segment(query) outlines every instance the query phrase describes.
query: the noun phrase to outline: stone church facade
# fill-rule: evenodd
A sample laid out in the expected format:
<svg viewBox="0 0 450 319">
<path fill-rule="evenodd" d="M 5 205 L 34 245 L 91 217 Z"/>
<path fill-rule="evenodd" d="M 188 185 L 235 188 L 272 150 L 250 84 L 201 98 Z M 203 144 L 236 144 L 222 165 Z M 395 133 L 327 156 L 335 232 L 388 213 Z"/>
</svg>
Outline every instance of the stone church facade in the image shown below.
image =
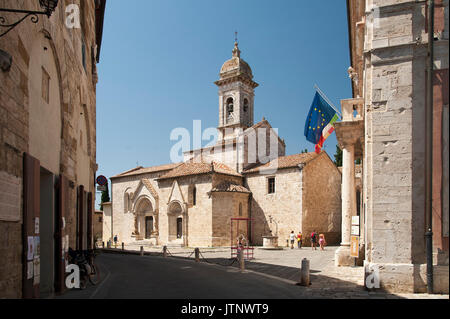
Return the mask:
<svg viewBox="0 0 450 319">
<path fill-rule="evenodd" d="M 284 245 L 291 231 L 307 234 L 314 230 L 325 234 L 330 244 L 339 243 L 341 218 L 340 196 L 341 173 L 324 151 L 320 154 L 310 153 L 285 156 L 286 145 L 266 119 L 254 125 L 254 91 L 258 84 L 254 82 L 251 68 L 240 56 L 240 51 L 236 42 L 232 58 L 224 63 L 220 72 L 220 79 L 215 83 L 219 89 L 219 113 L 218 142 L 212 146 L 185 152 L 184 162 L 146 168 L 139 167 L 111 177 L 112 193 L 111 213 L 108 204 L 105 215 L 103 240 L 107 241 L 117 234 L 119 242 L 129 243 L 143 241 L 155 245 L 176 245 L 194 247 L 214 247 L 235 245 L 238 236 L 243 235 L 254 245 L 262 245 L 264 236 L 279 236 L 280 245 Z"/>
</svg>

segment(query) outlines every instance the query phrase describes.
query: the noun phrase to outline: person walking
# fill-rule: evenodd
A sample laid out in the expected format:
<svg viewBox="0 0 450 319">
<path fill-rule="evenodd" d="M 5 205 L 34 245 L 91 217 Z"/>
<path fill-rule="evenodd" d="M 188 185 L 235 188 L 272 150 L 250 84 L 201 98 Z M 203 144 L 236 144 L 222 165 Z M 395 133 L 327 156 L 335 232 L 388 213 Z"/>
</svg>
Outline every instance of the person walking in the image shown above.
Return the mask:
<svg viewBox="0 0 450 319">
<path fill-rule="evenodd" d="M 294 249 L 294 245 L 295 237 L 296 237 L 294 233 L 294 231 L 292 231 L 290 235 L 291 249 Z"/>
<path fill-rule="evenodd" d="M 320 250 L 323 251 L 324 251 L 324 247 L 326 246 L 326 242 L 324 234 L 320 234 L 319 236 L 319 240 Z"/>
<path fill-rule="evenodd" d="M 301 249 L 302 247 L 302 234 L 300 231 L 297 236 L 297 238 L 298 248 Z"/>
<path fill-rule="evenodd" d="M 315 229 L 311 234 L 311 244 L 312 250 L 317 250 L 316 245 L 317 241 L 317 237 L 316 237 L 317 235 L 315 231 Z"/>
</svg>

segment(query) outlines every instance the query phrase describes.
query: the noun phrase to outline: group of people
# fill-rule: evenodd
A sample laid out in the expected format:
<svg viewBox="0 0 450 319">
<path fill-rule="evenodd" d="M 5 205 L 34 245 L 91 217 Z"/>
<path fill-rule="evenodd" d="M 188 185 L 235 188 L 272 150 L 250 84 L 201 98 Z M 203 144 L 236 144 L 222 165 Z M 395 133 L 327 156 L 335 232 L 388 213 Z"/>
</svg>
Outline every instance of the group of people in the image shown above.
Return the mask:
<svg viewBox="0 0 450 319">
<path fill-rule="evenodd" d="M 310 234 L 311 244 L 312 250 L 317 250 L 317 242 L 319 243 L 320 249 L 320 250 L 324 250 L 325 245 L 326 247 L 326 242 L 324 234 L 319 234 L 319 236 L 315 230 Z M 303 240 L 303 236 L 301 232 L 299 232 L 296 236 L 293 230 L 290 235 L 291 249 L 294 249 L 294 244 L 296 240 L 297 242 L 298 248 L 300 249 L 302 248 Z"/>
</svg>

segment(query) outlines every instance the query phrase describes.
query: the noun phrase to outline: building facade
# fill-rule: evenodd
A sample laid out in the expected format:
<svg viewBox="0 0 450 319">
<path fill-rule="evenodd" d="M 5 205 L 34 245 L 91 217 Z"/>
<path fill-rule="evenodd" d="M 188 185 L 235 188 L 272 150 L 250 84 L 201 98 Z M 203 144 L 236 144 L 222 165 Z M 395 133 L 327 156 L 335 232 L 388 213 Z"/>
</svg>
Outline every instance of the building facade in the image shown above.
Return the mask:
<svg viewBox="0 0 450 319">
<path fill-rule="evenodd" d="M 237 42 L 231 59 L 225 62 L 220 71 L 220 79 L 215 83 L 219 89 L 219 119 L 217 143 L 212 146 L 185 152 L 183 162 L 147 168 L 140 167 L 111 177 L 112 191 L 112 203 L 105 208 L 105 219 L 103 241 L 107 242 L 117 235 L 119 242 L 130 243 L 143 240 L 154 245 L 175 245 L 197 247 L 233 246 L 241 234 L 254 245 L 263 245 L 263 236 L 277 236 L 283 246 L 291 231 L 309 233 L 314 230 L 326 234 L 329 244 L 338 243 L 340 238 L 340 195 L 341 173 L 325 152 L 319 154 L 309 153 L 286 156 L 284 142 L 266 119 L 254 124 L 254 91 L 258 84 L 254 82 L 251 68 L 241 57 Z"/>
<path fill-rule="evenodd" d="M 335 260 L 337 265 L 347 265 L 352 263 L 349 252 L 351 217 L 356 215 L 357 208 L 361 210 L 361 249 L 367 276 L 377 270 L 379 274 L 381 288 L 390 291 L 427 292 L 426 259 L 427 251 L 426 247 L 427 219 L 425 194 L 427 175 L 425 170 L 427 153 L 426 144 L 427 74 L 432 71 L 433 84 L 433 158 L 432 167 L 433 193 L 432 198 L 434 286 L 433 291 L 437 293 L 448 293 L 448 233 L 449 229 L 448 218 L 448 133 L 448 1 L 434 1 L 434 69 L 427 69 L 428 49 L 428 1 L 386 0 L 347 0 L 348 12 L 351 64 L 349 71 L 353 88 L 353 98 L 342 101 L 343 121 L 335 125 L 338 141 L 343 151 L 342 222 L 342 243 Z M 355 161 L 358 157 L 362 162 L 361 206 L 357 207 L 355 184 L 351 182 L 355 175 Z"/>
<path fill-rule="evenodd" d="M 98 80 L 96 66 L 99 60 L 106 0 L 90 1 L 60 1 L 50 16 L 42 15 L 29 17 L 5 34 L 0 37 L 0 195 L 0 256 L 3 261 L 0 267 L 0 298 L 37 298 L 63 292 L 68 248 L 81 249 L 92 247 L 92 215 L 95 201 L 96 147 L 96 85 Z M 0 0 L 0 9 L 42 11 L 38 1 Z M 21 19 L 25 14 L 0 11 L 0 35 L 8 30 L 5 26 Z"/>
</svg>

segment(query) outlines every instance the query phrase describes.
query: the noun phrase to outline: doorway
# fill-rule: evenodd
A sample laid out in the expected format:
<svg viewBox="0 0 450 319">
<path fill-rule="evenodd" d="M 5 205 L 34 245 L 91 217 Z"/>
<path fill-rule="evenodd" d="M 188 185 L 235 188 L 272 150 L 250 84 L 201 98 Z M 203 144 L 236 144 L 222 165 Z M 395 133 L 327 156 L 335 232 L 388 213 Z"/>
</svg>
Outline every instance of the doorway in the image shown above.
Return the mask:
<svg viewBox="0 0 450 319">
<path fill-rule="evenodd" d="M 153 231 L 153 218 L 152 216 L 149 216 L 145 217 L 145 237 L 146 239 L 150 239 Z"/>
<path fill-rule="evenodd" d="M 183 219 L 181 218 L 177 218 L 177 222 L 176 220 L 177 226 L 177 239 L 181 239 L 183 234 L 182 227 L 182 223 Z"/>
<path fill-rule="evenodd" d="M 40 256 L 40 283 L 39 288 L 41 297 L 50 296 L 54 291 L 55 269 L 55 240 L 54 236 L 55 232 L 55 208 L 54 175 L 48 171 L 41 167 L 40 174 L 40 219 L 36 221 L 35 228 L 39 227 L 40 244 L 35 245 L 38 256 Z"/>
</svg>

